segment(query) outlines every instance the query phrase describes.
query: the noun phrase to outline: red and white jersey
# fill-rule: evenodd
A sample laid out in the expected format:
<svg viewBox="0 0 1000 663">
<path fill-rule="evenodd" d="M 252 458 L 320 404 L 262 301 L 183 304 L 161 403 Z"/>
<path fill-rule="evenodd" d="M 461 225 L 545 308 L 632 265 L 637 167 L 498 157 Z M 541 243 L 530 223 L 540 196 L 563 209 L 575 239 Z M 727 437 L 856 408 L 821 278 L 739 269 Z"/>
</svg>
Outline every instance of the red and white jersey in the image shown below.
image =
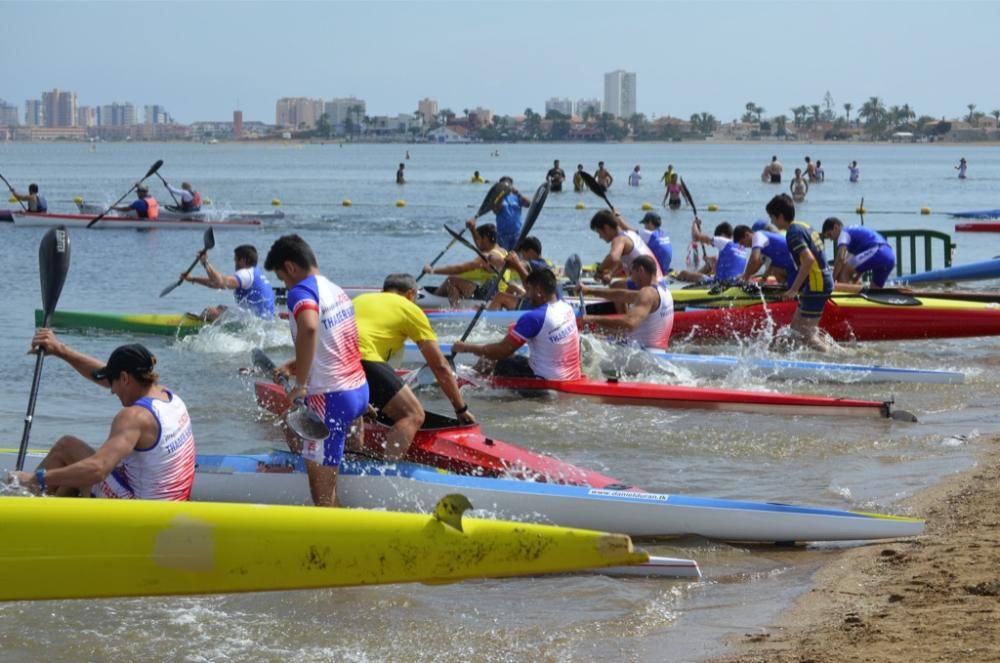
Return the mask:
<svg viewBox="0 0 1000 663">
<path fill-rule="evenodd" d="M 659 306 L 631 333 L 630 338 L 645 348 L 667 349 L 674 321 L 674 306 L 671 293 L 664 283 L 657 282 L 652 285 L 659 297 Z"/>
<path fill-rule="evenodd" d="M 630 273 L 632 262 L 638 257 L 644 255 L 650 257 L 656 267 L 657 272 L 654 279 L 654 283 L 661 281 L 664 276 L 657 259 L 646 243 L 637 232 L 629 230 L 630 231 L 620 231 L 617 235 L 628 237 L 631 241 L 633 245 L 633 249 L 627 254 L 623 252 L 621 259 L 623 269 L 626 275 Z"/>
<path fill-rule="evenodd" d="M 174 393 L 164 389 L 170 400 L 146 397 L 140 399 L 133 404 L 149 411 L 158 422 L 160 432 L 155 444 L 147 449 L 135 449 L 113 470 L 112 475 L 98 486 L 97 495 L 102 497 L 184 501 L 189 499 L 195 475 L 196 451 L 190 418 L 184 402 Z"/>
<path fill-rule="evenodd" d="M 523 314 L 507 335 L 519 346 L 527 343 L 530 351 L 528 362 L 535 375 L 542 378 L 552 380 L 566 380 L 577 379 L 581 376 L 580 367 L 580 347 L 576 316 L 572 307 L 562 300 L 545 304 Z"/>
<path fill-rule="evenodd" d="M 287 299 L 290 326 L 293 339 L 297 337 L 297 318 L 304 310 L 318 311 L 319 321 L 316 349 L 306 386 L 308 395 L 330 392 L 346 391 L 358 388 L 367 382 L 361 363 L 361 355 L 353 305 L 347 294 L 338 286 L 321 275 L 310 275 L 288 290 Z"/>
</svg>

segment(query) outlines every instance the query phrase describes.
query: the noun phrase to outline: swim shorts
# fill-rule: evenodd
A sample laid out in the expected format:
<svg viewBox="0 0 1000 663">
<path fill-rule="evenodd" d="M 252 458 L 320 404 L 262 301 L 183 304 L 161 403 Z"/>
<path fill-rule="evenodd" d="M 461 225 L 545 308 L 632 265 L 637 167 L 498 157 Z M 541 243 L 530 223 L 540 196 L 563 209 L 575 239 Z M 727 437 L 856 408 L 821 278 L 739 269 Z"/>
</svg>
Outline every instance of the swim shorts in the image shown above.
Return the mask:
<svg viewBox="0 0 1000 663">
<path fill-rule="evenodd" d="M 329 467 L 339 467 L 342 459 L 346 438 L 354 421 L 366 413 L 369 400 L 369 389 L 367 383 L 352 390 L 320 393 L 307 396 L 305 400 L 308 407 L 322 416 L 325 423 L 330 431 L 330 435 L 323 441 L 303 440 L 301 454 L 307 460 Z"/>
</svg>

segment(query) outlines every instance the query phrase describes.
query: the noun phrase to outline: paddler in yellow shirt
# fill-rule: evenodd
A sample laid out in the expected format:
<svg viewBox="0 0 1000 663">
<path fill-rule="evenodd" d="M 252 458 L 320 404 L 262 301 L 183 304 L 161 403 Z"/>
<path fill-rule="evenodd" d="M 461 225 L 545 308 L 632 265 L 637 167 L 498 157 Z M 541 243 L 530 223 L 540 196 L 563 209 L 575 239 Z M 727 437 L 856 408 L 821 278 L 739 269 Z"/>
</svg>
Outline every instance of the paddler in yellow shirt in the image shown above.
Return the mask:
<svg viewBox="0 0 1000 663">
<path fill-rule="evenodd" d="M 402 357 L 404 344 L 408 338 L 416 343 L 442 390 L 453 406 L 456 417 L 462 423 L 471 424 L 476 422 L 464 401 L 453 373 L 438 345 L 436 336 L 425 313 L 414 302 L 417 296 L 417 283 L 409 274 L 395 273 L 387 276 L 381 293 L 370 293 L 357 296 L 353 301 L 363 367 L 368 382 L 370 404 L 394 422 L 387 435 L 385 457 L 391 460 L 398 460 L 404 456 L 425 419 L 424 409 L 414 393 L 397 374 L 389 362 Z"/>
<path fill-rule="evenodd" d="M 477 227 L 474 220 L 469 220 L 466 225 L 472 230 L 475 245 L 490 263 L 488 264 L 478 256 L 466 262 L 440 267 L 424 266 L 423 273 L 445 275 L 449 276 L 438 288 L 437 293 L 446 295 L 451 306 L 456 307 L 463 298 L 490 299 L 497 291 L 505 292 L 507 288 L 505 280 L 509 280 L 509 275 L 505 271 L 505 262 L 508 252 L 498 245 L 497 227 L 492 223 L 483 224 Z M 503 281 L 497 277 L 498 273 L 504 273 Z"/>
</svg>

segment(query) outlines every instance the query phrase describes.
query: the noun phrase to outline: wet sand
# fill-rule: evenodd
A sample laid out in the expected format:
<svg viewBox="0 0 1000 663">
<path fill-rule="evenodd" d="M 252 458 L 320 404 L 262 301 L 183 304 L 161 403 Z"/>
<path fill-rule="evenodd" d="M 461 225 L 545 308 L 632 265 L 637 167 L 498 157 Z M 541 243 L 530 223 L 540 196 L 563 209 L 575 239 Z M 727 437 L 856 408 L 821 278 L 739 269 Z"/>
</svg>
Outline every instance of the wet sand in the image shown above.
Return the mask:
<svg viewBox="0 0 1000 663">
<path fill-rule="evenodd" d="M 733 634 L 730 642 L 733 652 L 715 660 L 719 663 L 814 663 L 859 661 L 872 662 L 997 661 L 1000 656 L 1000 437 L 987 442 L 976 466 L 912 497 L 907 503 L 928 522 L 923 537 L 848 549 L 816 573 L 814 589 L 802 596 L 774 623 L 758 633 Z"/>
</svg>

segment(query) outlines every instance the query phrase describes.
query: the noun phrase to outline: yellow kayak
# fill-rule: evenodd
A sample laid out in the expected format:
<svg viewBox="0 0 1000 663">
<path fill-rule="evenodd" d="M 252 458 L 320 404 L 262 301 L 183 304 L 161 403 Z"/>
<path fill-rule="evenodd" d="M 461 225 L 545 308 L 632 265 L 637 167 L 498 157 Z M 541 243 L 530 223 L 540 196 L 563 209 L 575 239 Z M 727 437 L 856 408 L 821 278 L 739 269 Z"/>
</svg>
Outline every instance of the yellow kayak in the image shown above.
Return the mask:
<svg viewBox="0 0 1000 663">
<path fill-rule="evenodd" d="M 531 575 L 644 563 L 649 555 L 634 549 L 628 536 L 567 528 L 460 517 L 469 501 L 455 494 L 442 499 L 435 515 L 308 507 L 208 503 L 9 497 L 0 500 L 0 601 L 189 594 L 322 588 L 409 582 L 439 583 L 474 578 Z"/>
</svg>

